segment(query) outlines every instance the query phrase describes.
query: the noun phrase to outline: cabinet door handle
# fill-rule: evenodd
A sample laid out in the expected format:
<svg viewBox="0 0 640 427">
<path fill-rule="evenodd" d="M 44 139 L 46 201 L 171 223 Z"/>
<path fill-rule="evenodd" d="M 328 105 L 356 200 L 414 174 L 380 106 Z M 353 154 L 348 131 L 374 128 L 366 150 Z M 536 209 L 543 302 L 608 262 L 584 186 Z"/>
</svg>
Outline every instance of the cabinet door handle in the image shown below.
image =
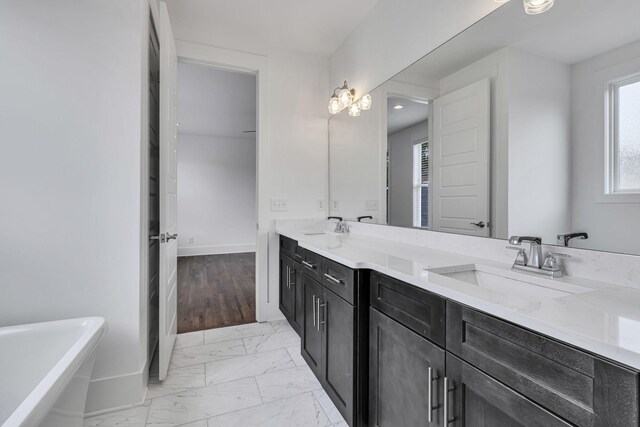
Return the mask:
<svg viewBox="0 0 640 427">
<path fill-rule="evenodd" d="M 324 275 L 327 279 L 336 284 L 342 284 L 342 281 L 327 273 L 324 274 Z"/>
<path fill-rule="evenodd" d="M 433 406 L 433 382 L 438 380 L 439 378 L 437 375 L 433 377 L 433 371 L 432 367 L 428 367 L 428 374 L 429 380 L 428 387 L 428 391 L 427 395 L 429 408 L 428 413 L 428 422 L 431 423 L 433 422 L 433 411 L 438 409 L 439 405 Z"/>
<path fill-rule="evenodd" d="M 288 277 L 288 281 L 290 285 L 295 285 L 295 280 L 293 282 L 291 279 L 291 273 L 295 272 L 294 271 L 293 269 L 289 268 Z M 295 278 L 295 274 L 294 277 Z"/>
<path fill-rule="evenodd" d="M 305 266 L 310 269 L 315 270 L 316 266 L 308 262 L 303 260 L 302 263 Z"/>
<path fill-rule="evenodd" d="M 325 327 L 327 317 L 327 313 L 328 307 L 327 308 L 328 302 L 325 301 L 324 303 L 319 305 L 318 312 L 318 326 L 322 325 L 323 331 L 327 330 L 326 329 L 326 325 Z M 320 321 L 320 307 L 324 308 L 323 309 L 323 319 L 324 320 Z"/>
<path fill-rule="evenodd" d="M 313 316 L 313 326 L 316 327 L 316 298 L 314 294 L 312 297 Z"/>
<path fill-rule="evenodd" d="M 287 266 L 287 288 L 290 289 L 290 266 Z"/>
<path fill-rule="evenodd" d="M 445 426 L 451 423 L 457 419 L 454 417 L 449 417 L 449 393 L 455 390 L 455 386 L 449 387 L 449 380 L 445 375 L 444 380 L 444 385 L 443 389 L 444 393 L 444 400 L 443 404 L 444 412 Z"/>
<path fill-rule="evenodd" d="M 316 308 L 315 312 L 317 317 L 316 324 L 317 330 L 320 331 L 320 299 L 319 296 L 316 300 Z"/>
</svg>

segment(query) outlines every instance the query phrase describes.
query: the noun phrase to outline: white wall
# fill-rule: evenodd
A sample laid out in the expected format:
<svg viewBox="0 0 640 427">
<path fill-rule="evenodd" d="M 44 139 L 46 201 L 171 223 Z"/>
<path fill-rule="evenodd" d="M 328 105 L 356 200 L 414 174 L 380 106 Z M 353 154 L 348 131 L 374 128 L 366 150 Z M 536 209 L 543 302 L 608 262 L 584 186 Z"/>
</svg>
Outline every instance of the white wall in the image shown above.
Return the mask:
<svg viewBox="0 0 640 427">
<path fill-rule="evenodd" d="M 54 2 L 13 0 L 0 2 L 0 69 L 0 120 L 3 154 L 0 158 L 0 190 L 2 194 L 0 244 L 0 325 L 7 325 L 93 315 L 104 316 L 108 323 L 108 330 L 99 347 L 87 407 L 91 410 L 142 400 L 144 389 L 143 369 L 146 347 L 141 298 L 140 276 L 141 136 L 145 131 L 141 115 L 146 88 L 145 75 L 148 6 L 145 0 L 74 1 L 62 0 Z"/>
<path fill-rule="evenodd" d="M 509 49 L 509 115 L 508 160 L 509 176 L 508 181 L 509 235 L 529 235 L 540 236 L 546 244 L 556 244 L 558 234 L 571 231 L 571 115 L 572 111 L 571 90 L 571 70 L 569 65 L 514 49 Z"/>
<path fill-rule="evenodd" d="M 428 124 L 426 120 L 388 136 L 389 160 L 389 210 L 388 225 L 403 227 L 413 227 L 413 152 L 415 144 L 428 138 Z"/>
<path fill-rule="evenodd" d="M 640 234 L 640 198 L 625 197 L 604 197 L 605 180 L 604 160 L 605 110 L 605 92 L 608 81 L 640 72 L 640 42 L 636 42 L 577 64 L 573 68 L 573 142 L 572 146 L 573 176 L 573 231 L 586 231 L 589 235 L 589 240 L 584 241 L 572 240 L 572 246 L 595 248 L 612 251 L 640 254 L 640 244 L 637 238 Z"/>
<path fill-rule="evenodd" d="M 180 134 L 178 146 L 178 256 L 247 252 L 255 251 L 256 245 L 256 138 L 242 139 Z"/>
<path fill-rule="evenodd" d="M 331 57 L 331 83 L 335 85 L 347 79 L 350 85 L 363 93 L 369 92 L 426 54 L 500 6 L 496 1 L 440 0 L 379 0 L 375 7 L 342 44 Z"/>
</svg>

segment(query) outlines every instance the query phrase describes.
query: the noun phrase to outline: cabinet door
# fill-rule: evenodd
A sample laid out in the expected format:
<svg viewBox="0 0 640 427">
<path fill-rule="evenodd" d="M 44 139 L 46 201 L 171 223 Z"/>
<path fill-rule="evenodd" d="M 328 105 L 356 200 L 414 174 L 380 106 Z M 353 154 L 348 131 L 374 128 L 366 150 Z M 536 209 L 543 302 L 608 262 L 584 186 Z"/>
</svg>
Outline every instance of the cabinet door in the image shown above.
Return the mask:
<svg viewBox="0 0 640 427">
<path fill-rule="evenodd" d="M 292 270 L 291 279 L 292 283 L 291 287 L 292 293 L 293 306 L 292 327 L 299 333 L 297 334 L 302 335 L 303 319 L 305 311 L 304 309 L 303 292 L 301 280 L 301 273 L 300 264 L 294 261 L 291 266 Z"/>
<path fill-rule="evenodd" d="M 294 263 L 291 258 L 281 254 L 280 257 L 280 284 L 279 289 L 280 293 L 279 302 L 279 308 L 288 320 L 292 320 L 294 313 L 294 301 L 293 294 L 295 290 L 291 285 L 292 267 Z"/>
<path fill-rule="evenodd" d="M 318 321 L 319 300 L 321 299 L 322 288 L 320 284 L 304 273 L 299 276 L 301 282 L 303 297 L 304 312 L 301 344 L 303 357 L 313 372 L 315 373 L 316 377 L 321 378 L 321 330 Z"/>
<path fill-rule="evenodd" d="M 349 425 L 353 425 L 353 418 L 355 391 L 354 373 L 355 361 L 355 307 L 331 291 L 323 289 L 323 297 L 320 304 L 321 310 L 320 326 L 323 334 L 322 347 L 322 380 L 325 390 Z"/>
<path fill-rule="evenodd" d="M 449 426 L 458 427 L 497 427 L 501 426 L 510 427 L 554 427 L 559 426 L 566 427 L 572 425 L 549 412 L 523 396 L 449 353 L 446 354 L 446 376 L 449 390 L 447 394 L 445 407 L 448 412 Z"/>
<path fill-rule="evenodd" d="M 369 388 L 370 404 L 370 413 L 369 420 L 371 426 L 390 427 L 443 426 L 442 403 L 443 399 L 442 386 L 445 367 L 445 351 L 394 320 L 372 308 L 370 312 L 370 384 Z"/>
</svg>

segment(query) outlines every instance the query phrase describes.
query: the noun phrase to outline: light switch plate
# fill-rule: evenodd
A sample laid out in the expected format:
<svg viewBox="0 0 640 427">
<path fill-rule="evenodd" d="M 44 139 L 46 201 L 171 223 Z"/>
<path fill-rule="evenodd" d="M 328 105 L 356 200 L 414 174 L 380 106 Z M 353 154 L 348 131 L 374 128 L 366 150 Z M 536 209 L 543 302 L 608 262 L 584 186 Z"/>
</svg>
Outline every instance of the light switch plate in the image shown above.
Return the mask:
<svg viewBox="0 0 640 427">
<path fill-rule="evenodd" d="M 271 199 L 271 211 L 277 211 L 281 212 L 288 211 L 288 203 L 286 199 Z"/>
<path fill-rule="evenodd" d="M 379 207 L 379 205 L 378 200 L 366 200 L 365 203 L 365 210 L 368 211 L 377 211 Z"/>
</svg>

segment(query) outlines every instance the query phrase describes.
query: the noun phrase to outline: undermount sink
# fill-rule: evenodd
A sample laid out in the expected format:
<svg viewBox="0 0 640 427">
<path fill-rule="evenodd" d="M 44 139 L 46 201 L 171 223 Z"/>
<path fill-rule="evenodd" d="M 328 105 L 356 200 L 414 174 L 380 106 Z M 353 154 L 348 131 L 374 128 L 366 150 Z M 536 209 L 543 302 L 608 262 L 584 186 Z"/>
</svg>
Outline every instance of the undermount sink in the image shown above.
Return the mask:
<svg viewBox="0 0 640 427">
<path fill-rule="evenodd" d="M 426 270 L 431 274 L 443 276 L 461 283 L 508 295 L 537 300 L 546 299 L 553 299 L 593 291 L 591 289 L 550 279 L 519 273 L 513 271 L 473 264 L 450 267 L 436 268 Z"/>
</svg>

